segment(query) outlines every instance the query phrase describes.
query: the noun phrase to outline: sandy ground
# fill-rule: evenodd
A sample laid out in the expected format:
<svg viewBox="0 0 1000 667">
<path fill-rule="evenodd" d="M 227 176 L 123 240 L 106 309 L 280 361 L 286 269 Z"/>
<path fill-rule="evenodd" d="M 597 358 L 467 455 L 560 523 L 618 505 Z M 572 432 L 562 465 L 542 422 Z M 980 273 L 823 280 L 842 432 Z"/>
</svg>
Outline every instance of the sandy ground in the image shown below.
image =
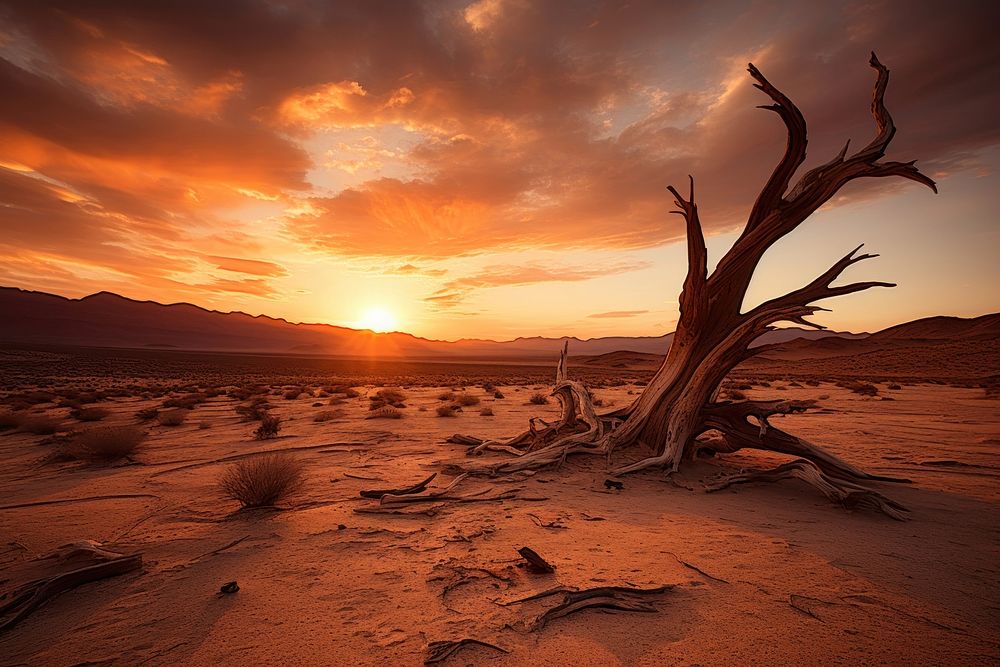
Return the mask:
<svg viewBox="0 0 1000 667">
<path fill-rule="evenodd" d="M 278 440 L 254 441 L 230 398 L 216 397 L 195 409 L 181 427 L 154 426 L 135 464 L 104 467 L 78 463 L 44 463 L 40 435 L 0 434 L 0 590 L 7 590 L 33 557 L 72 540 L 95 539 L 120 552 L 144 554 L 143 570 L 79 587 L 49 603 L 0 638 L 0 664 L 9 665 L 422 664 L 430 641 L 472 638 L 498 645 L 510 653 L 479 647 L 463 648 L 446 664 L 499 665 L 998 664 L 1000 415 L 997 400 L 984 398 L 982 390 L 925 385 L 902 386 L 887 402 L 825 384 L 781 391 L 779 398 L 824 398 L 821 410 L 785 418 L 779 424 L 874 472 L 908 476 L 914 485 L 879 485 L 883 492 L 911 508 L 913 519 L 902 524 L 876 514 L 846 511 L 799 483 L 751 486 L 705 495 L 699 483 L 725 469 L 770 463 L 749 454 L 696 464 L 671 481 L 654 472 L 626 477 L 624 491 L 605 490 L 605 462 L 582 457 L 532 476 L 464 482 L 460 490 L 516 491 L 518 498 L 483 503 L 430 505 L 432 515 L 355 513 L 378 503 L 357 497 L 361 488 L 407 485 L 464 456 L 464 448 L 443 442 L 452 432 L 499 436 L 522 430 L 529 416 L 556 417 L 557 405 L 526 405 L 533 388 L 502 387 L 503 401 L 470 387 L 496 414 L 485 418 L 473 407 L 453 419 L 436 417 L 438 388 L 409 388 L 403 420 L 363 420 L 368 404 L 364 396 L 346 401 L 342 419 L 314 424 L 315 398 L 271 399 L 286 423 Z M 240 512 L 217 488 L 219 476 L 234 459 L 273 450 L 289 450 L 307 464 L 307 484 L 281 511 Z M 553 600 L 499 605 L 555 586 L 675 585 L 655 600 L 658 613 L 583 611 L 530 631 L 529 625 Z M 115 412 L 105 423 L 135 423 L 134 412 L 160 401 L 119 398 L 100 403 Z M 533 575 L 518 567 L 517 547 L 531 546 L 557 567 L 553 575 Z M 623 404 L 634 386 L 595 390 L 597 397 Z M 236 579 L 241 592 L 218 596 L 220 584 Z M 773 390 L 753 389 L 750 397 L 775 397 Z M 48 414 L 66 416 L 66 408 L 47 408 Z"/>
</svg>

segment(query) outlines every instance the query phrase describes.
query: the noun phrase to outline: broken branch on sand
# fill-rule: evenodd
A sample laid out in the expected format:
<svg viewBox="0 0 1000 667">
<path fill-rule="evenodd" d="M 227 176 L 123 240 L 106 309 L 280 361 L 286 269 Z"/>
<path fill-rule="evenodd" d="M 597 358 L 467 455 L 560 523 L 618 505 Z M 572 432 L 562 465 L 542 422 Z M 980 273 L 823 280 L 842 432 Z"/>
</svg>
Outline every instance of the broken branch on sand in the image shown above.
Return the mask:
<svg viewBox="0 0 1000 667">
<path fill-rule="evenodd" d="M 658 611 L 655 606 L 645 601 L 648 597 L 658 595 L 673 589 L 673 585 L 669 584 L 650 589 L 622 586 L 599 587 L 582 590 L 564 587 L 558 587 L 524 598 L 505 603 L 506 606 L 541 599 L 562 593 L 562 601 L 539 616 L 531 625 L 531 630 L 540 630 L 551 621 L 585 609 L 593 608 L 650 613 Z"/>
<path fill-rule="evenodd" d="M 92 564 L 32 581 L 23 585 L 3 597 L 11 598 L 0 607 L 0 619 L 5 619 L 0 622 L 0 633 L 10 629 L 48 601 L 67 591 L 87 583 L 137 570 L 142 567 L 142 554 L 136 554 L 125 556 L 104 550 L 92 543 L 81 543 L 67 546 L 72 548 L 62 547 L 52 554 L 43 558 L 57 558 L 62 561 L 78 563 L 83 560 Z"/>
<path fill-rule="evenodd" d="M 423 492 L 428 484 L 436 478 L 437 473 L 433 473 L 432 475 L 417 483 L 407 487 L 388 489 L 382 489 L 360 490 L 360 496 L 366 498 L 379 499 L 386 495 L 403 495 L 414 494 Z"/>
<path fill-rule="evenodd" d="M 474 639 L 468 638 L 464 638 L 460 640 L 442 641 L 437 641 L 431 642 L 428 646 L 428 654 L 424 662 L 425 665 L 438 663 L 446 659 L 461 649 L 466 646 L 481 646 L 495 650 L 507 654 L 509 651 L 501 647 L 489 643 Z"/>
</svg>

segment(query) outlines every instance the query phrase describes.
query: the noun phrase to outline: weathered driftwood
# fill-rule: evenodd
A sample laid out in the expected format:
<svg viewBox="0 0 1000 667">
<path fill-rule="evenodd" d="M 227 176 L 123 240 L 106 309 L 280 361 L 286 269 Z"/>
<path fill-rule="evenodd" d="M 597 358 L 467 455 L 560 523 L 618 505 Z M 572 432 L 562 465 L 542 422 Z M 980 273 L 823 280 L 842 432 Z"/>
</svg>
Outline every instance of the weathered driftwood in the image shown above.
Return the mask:
<svg viewBox="0 0 1000 667">
<path fill-rule="evenodd" d="M 424 665 L 435 664 L 443 661 L 464 647 L 469 646 L 480 646 L 488 648 L 504 653 L 509 653 L 509 651 L 501 647 L 489 643 L 474 639 L 468 638 L 464 638 L 460 640 L 436 641 L 431 642 L 428 646 L 428 654 L 424 661 Z"/>
<path fill-rule="evenodd" d="M 137 570 L 142 567 L 142 554 L 124 555 L 103 549 L 97 543 L 86 541 L 65 545 L 39 560 L 52 560 L 59 564 L 73 568 L 31 581 L 0 597 L 6 600 L 0 607 L 0 633 L 10 629 L 48 601 L 67 591 L 87 583 Z"/>
<path fill-rule="evenodd" d="M 582 610 L 595 608 L 648 613 L 656 612 L 657 608 L 645 600 L 673 589 L 672 584 L 648 589 L 619 586 L 609 586 L 580 590 L 568 587 L 558 587 L 520 599 L 503 603 L 506 606 L 537 600 L 556 595 L 562 595 L 562 600 L 556 605 L 548 609 L 535 619 L 530 627 L 534 630 L 541 630 L 548 622 Z"/>
<path fill-rule="evenodd" d="M 529 571 L 539 574 L 545 574 L 554 572 L 554 567 L 530 547 L 524 546 L 517 550 L 519 554 L 526 560 Z"/>
<path fill-rule="evenodd" d="M 814 302 L 878 287 L 893 287 L 892 283 L 871 281 L 832 285 L 849 266 L 876 256 L 853 250 L 807 285 L 743 312 L 743 302 L 755 270 L 766 251 L 836 195 L 848 182 L 865 177 L 902 177 L 936 190 L 935 183 L 911 163 L 882 160 L 896 130 L 883 100 L 890 73 L 872 53 L 870 63 L 877 73 L 871 108 L 877 133 L 866 146 L 849 155 L 847 145 L 833 158 L 791 182 L 806 157 L 807 133 L 806 121 L 795 104 L 752 65 L 747 68 L 757 87 L 773 101 L 762 108 L 776 112 L 787 128 L 786 151 L 761 190 L 741 234 L 710 275 L 692 177 L 686 197 L 669 187 L 686 226 L 688 270 L 679 299 L 680 319 L 665 360 L 643 392 L 628 406 L 597 414 L 586 388 L 567 379 L 565 348 L 560 359 L 554 392 L 564 407 L 558 422 L 538 428 L 533 419 L 528 430 L 508 440 L 492 441 L 457 435 L 453 440 L 474 445 L 473 453 L 513 449 L 517 457 L 500 462 L 470 463 L 463 469 L 476 474 L 503 474 L 561 463 L 569 455 L 584 453 L 607 455 L 627 446 L 640 445 L 650 455 L 612 471 L 621 475 L 659 466 L 674 471 L 699 452 L 698 436 L 712 429 L 721 431 L 729 453 L 745 447 L 777 452 L 807 459 L 821 470 L 825 478 L 849 482 L 890 480 L 866 473 L 821 448 L 767 425 L 767 416 L 780 413 L 779 402 L 720 404 L 715 400 L 721 382 L 734 367 L 761 350 L 750 345 L 780 321 L 823 329 L 805 318 L 823 309 Z M 818 476 L 805 474 L 801 477 L 828 493 Z M 784 412 L 794 411 L 792 405 L 785 404 Z M 758 430 L 747 421 L 757 419 Z M 889 505 L 875 503 L 884 512 Z"/>
<path fill-rule="evenodd" d="M 392 489 L 378 489 L 364 490 L 360 491 L 361 497 L 376 499 L 380 499 L 383 495 L 404 495 L 424 492 L 428 484 L 436 478 L 437 474 L 436 472 L 425 479 L 408 487 Z"/>
</svg>

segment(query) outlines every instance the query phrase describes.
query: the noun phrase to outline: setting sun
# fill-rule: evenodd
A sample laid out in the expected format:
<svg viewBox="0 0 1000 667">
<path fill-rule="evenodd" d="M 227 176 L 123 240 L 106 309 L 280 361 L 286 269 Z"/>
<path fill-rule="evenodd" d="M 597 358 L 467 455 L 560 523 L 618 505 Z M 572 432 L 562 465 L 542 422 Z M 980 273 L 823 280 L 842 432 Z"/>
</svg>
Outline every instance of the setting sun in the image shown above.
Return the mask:
<svg viewBox="0 0 1000 667">
<path fill-rule="evenodd" d="M 367 309 L 363 314 L 358 323 L 361 328 L 368 329 L 378 333 L 382 333 L 396 330 L 397 322 L 395 316 L 383 307 L 374 306 Z"/>
</svg>

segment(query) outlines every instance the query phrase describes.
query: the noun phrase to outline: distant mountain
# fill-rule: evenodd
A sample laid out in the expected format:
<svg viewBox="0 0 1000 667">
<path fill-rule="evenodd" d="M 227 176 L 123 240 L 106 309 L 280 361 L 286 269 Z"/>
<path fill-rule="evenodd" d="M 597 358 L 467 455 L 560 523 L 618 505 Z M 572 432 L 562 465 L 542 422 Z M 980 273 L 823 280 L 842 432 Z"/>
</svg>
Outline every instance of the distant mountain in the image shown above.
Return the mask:
<svg viewBox="0 0 1000 667">
<path fill-rule="evenodd" d="M 47 293 L 0 287 L 0 343 L 15 344 L 70 345 L 74 346 L 171 349 L 252 353 L 385 357 L 495 359 L 549 359 L 558 353 L 564 341 L 569 341 L 571 355 L 602 355 L 618 351 L 663 355 L 669 347 L 673 333 L 652 337 L 553 338 L 527 337 L 502 342 L 478 339 L 463 339 L 451 342 L 427 339 L 400 332 L 380 333 L 322 324 L 297 324 L 266 316 L 253 316 L 240 312 L 224 313 L 185 303 L 166 305 L 151 301 L 138 301 L 105 291 L 76 300 Z M 772 331 L 758 339 L 756 345 L 823 340 L 845 342 L 868 335 L 786 328 Z M 920 331 L 939 331 L 929 325 Z"/>
<path fill-rule="evenodd" d="M 943 316 L 935 316 L 912 321 L 885 329 L 872 336 L 872 340 L 883 341 L 896 339 L 917 340 L 992 338 L 1000 336 L 1000 312 L 973 318 L 963 318 Z"/>
</svg>

